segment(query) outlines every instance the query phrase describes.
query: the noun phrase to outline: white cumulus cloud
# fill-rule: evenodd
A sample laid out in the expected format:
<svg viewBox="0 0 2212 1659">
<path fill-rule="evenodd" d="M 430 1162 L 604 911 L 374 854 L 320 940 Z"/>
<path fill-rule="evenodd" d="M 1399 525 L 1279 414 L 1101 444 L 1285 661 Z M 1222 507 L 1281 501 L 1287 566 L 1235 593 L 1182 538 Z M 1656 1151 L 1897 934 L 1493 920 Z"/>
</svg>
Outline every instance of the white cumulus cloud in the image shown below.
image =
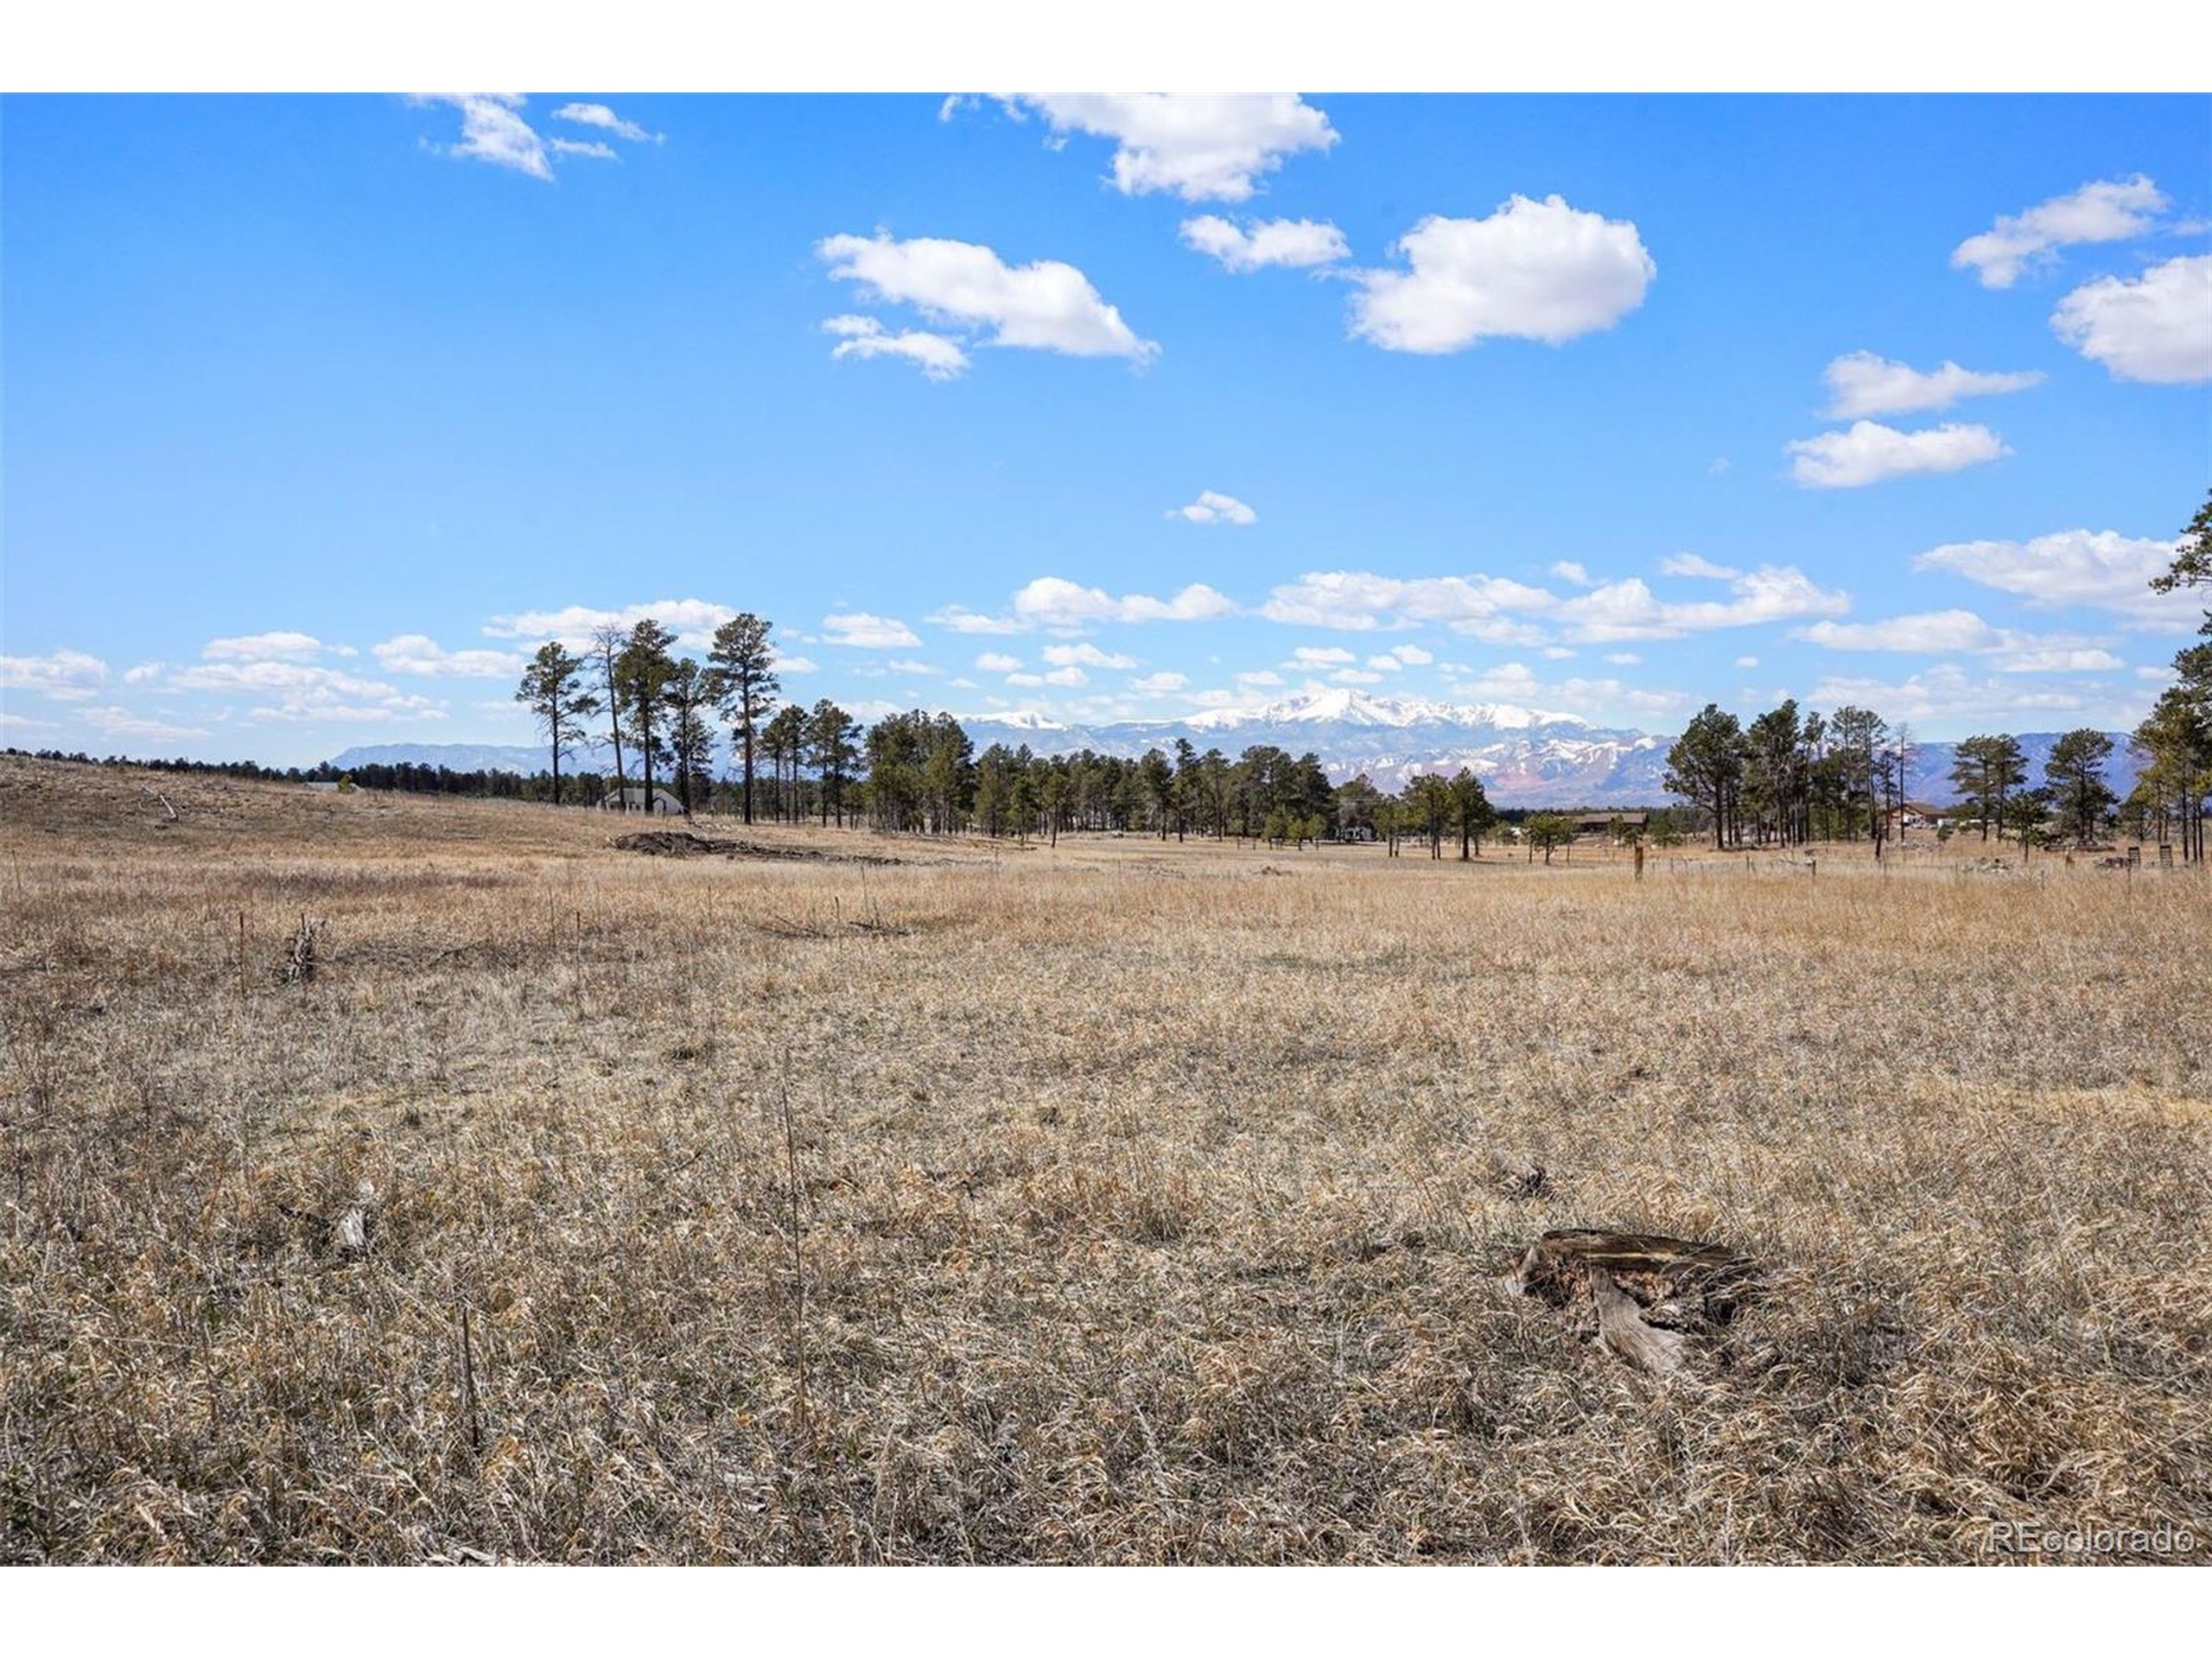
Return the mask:
<svg viewBox="0 0 2212 1659">
<path fill-rule="evenodd" d="M 1215 258 L 1228 270 L 1242 274 L 1270 266 L 1307 268 L 1332 264 L 1350 257 L 1349 244 L 1334 223 L 1301 219 L 1237 222 L 1216 215 L 1201 215 L 1184 220 L 1179 229 L 1180 240 L 1190 248 Z"/>
<path fill-rule="evenodd" d="M 2053 683 L 2019 676 L 1976 679 L 1956 664 L 1939 663 L 1895 683 L 1859 677 L 1830 677 L 1815 684 L 1808 701 L 1829 708 L 1850 704 L 1878 709 L 1891 720 L 1916 722 L 1984 721 L 2018 717 L 2024 721 L 2055 721 L 2069 727 L 2087 724 L 2132 726 L 2140 717 L 2142 699 L 2133 691 L 2120 693 L 2095 680 Z"/>
<path fill-rule="evenodd" d="M 1285 157 L 1309 150 L 1325 152 L 1338 141 L 1325 113 L 1294 94 L 1197 95 L 1135 93 L 1096 95 L 1011 94 L 1000 100 L 1011 113 L 1040 115 L 1056 134 L 1081 133 L 1115 142 L 1112 179 L 1125 195 L 1170 191 L 1187 200 L 1244 201 L 1253 194 L 1259 177 L 1279 169 Z"/>
<path fill-rule="evenodd" d="M 1804 617 L 1840 614 L 1849 607 L 1849 597 L 1839 591 L 1823 588 L 1796 567 L 1763 566 L 1755 570 L 1726 577 L 1730 595 L 1726 600 L 1669 601 L 1658 598 L 1641 579 L 1628 578 L 1560 601 L 1549 613 L 1573 640 L 1586 644 L 1663 639 Z"/>
<path fill-rule="evenodd" d="M 399 636 L 371 647 L 371 653 L 386 672 L 427 676 L 505 678 L 519 675 L 526 659 L 519 654 L 486 649 L 446 650 L 428 636 L 417 633 Z"/>
<path fill-rule="evenodd" d="M 1261 614 L 1284 624 L 1356 632 L 1440 625 L 1491 644 L 1536 645 L 1549 643 L 1554 629 L 1578 644 L 1665 638 L 1801 617 L 1839 614 L 1848 607 L 1847 595 L 1821 588 L 1794 567 L 1764 566 L 1749 573 L 1727 573 L 1728 598 L 1688 601 L 1662 600 L 1640 578 L 1605 582 L 1567 596 L 1501 577 L 1480 575 L 1403 579 L 1361 571 L 1309 572 L 1274 588 Z"/>
<path fill-rule="evenodd" d="M 1070 629 L 1105 622 L 1200 621 L 1231 615 L 1236 608 L 1225 596 L 1205 584 L 1190 584 L 1166 600 L 1142 594 L 1115 595 L 1058 577 L 1039 577 L 1026 585 L 1013 596 L 1014 620 L 1025 626 Z"/>
<path fill-rule="evenodd" d="M 831 353 L 833 359 L 887 357 L 904 358 L 916 365 L 926 378 L 942 382 L 957 378 L 968 369 L 970 359 L 958 343 L 945 336 L 923 330 L 910 330 L 892 334 L 876 318 L 847 314 L 830 318 L 823 325 L 825 331 L 842 337 Z"/>
<path fill-rule="evenodd" d="M 2002 632 L 1973 612 L 1960 609 L 1910 614 L 1862 623 L 1820 622 L 1798 631 L 1798 637 L 1828 649 L 1860 652 L 1936 652 L 1981 650 L 2000 640 Z"/>
<path fill-rule="evenodd" d="M 106 681 L 108 671 L 105 660 L 66 646 L 42 656 L 0 656 L 0 689 L 30 690 L 60 700 L 82 700 L 95 696 Z"/>
<path fill-rule="evenodd" d="M 443 719 L 445 706 L 435 699 L 401 691 L 387 683 L 316 664 L 265 658 L 257 659 L 210 661 L 172 671 L 164 679 L 171 689 L 264 699 L 244 710 L 249 721 L 373 722 L 403 719 Z"/>
<path fill-rule="evenodd" d="M 2055 257 L 2055 250 L 2065 245 L 2131 239 L 2148 232 L 2167 204 L 2165 197 L 2148 177 L 2139 175 L 2129 179 L 2094 181 L 2014 215 L 1999 215 L 1992 229 L 1966 239 L 1952 252 L 1953 268 L 1974 270 L 1983 287 L 1996 289 L 2010 288 L 2026 264 Z"/>
<path fill-rule="evenodd" d="M 1203 490 L 1192 502 L 1168 512 L 1166 517 L 1201 524 L 1223 524 L 1243 526 L 1255 524 L 1257 514 L 1253 508 L 1234 497 L 1211 490 Z"/>
<path fill-rule="evenodd" d="M 1906 364 L 1864 351 L 1840 355 L 1828 364 L 1823 376 L 1831 397 L 1828 417 L 1841 420 L 1945 409 L 1963 398 L 2015 393 L 2041 384 L 2047 378 L 2040 372 L 1992 372 L 1969 371 L 1948 359 L 1931 371 L 1916 371 Z"/>
<path fill-rule="evenodd" d="M 1954 473 L 1972 466 L 1999 460 L 2012 453 L 1999 436 L 1983 425 L 1952 423 L 1910 433 L 1868 420 L 1859 420 L 1849 427 L 1788 443 L 1785 450 L 1793 456 L 1792 476 L 1800 486 L 1809 488 L 1846 488 L 1863 486 L 1895 477 Z"/>
<path fill-rule="evenodd" d="M 1086 357 L 1116 356 L 1143 363 L 1158 354 L 1158 345 L 1139 338 L 1077 268 L 1065 263 L 1045 259 L 1010 267 L 988 246 L 933 237 L 899 240 L 880 232 L 874 236 L 835 235 L 818 242 L 816 251 L 834 279 L 854 282 L 880 302 L 912 304 L 933 320 L 973 330 L 988 330 L 983 343 Z"/>
<path fill-rule="evenodd" d="M 1471 626 L 1497 619 L 1508 611 L 1547 608 L 1558 601 L 1550 592 L 1505 579 L 1482 575 L 1401 579 L 1363 571 L 1307 572 L 1274 588 L 1260 612 L 1266 619 L 1287 625 L 1359 632 L 1438 624 L 1472 632 Z"/>
<path fill-rule="evenodd" d="M 73 719 L 96 730 L 108 740 L 159 741 L 210 735 L 208 729 L 145 716 L 117 706 L 100 706 L 80 709 L 73 712 Z"/>
<path fill-rule="evenodd" d="M 2094 607 L 2120 613 L 2135 626 L 2178 632 L 2193 631 L 2202 615 L 2202 606 L 2189 593 L 2153 594 L 2147 584 L 2169 569 L 2177 550 L 2175 542 L 2075 528 L 2021 542 L 1993 539 L 1941 545 L 1920 555 L 1915 562 L 1917 568 L 1945 570 L 2047 608 Z"/>
<path fill-rule="evenodd" d="M 1640 306 L 1657 270 L 1634 224 L 1576 209 L 1554 194 L 1540 202 L 1516 194 L 1493 215 L 1480 219 L 1428 216 L 1393 245 L 1408 269 L 1356 271 L 1361 290 L 1352 300 L 1353 334 L 1386 349 L 1428 353 L 1457 352 L 1491 336 L 1535 340 L 1555 345 L 1611 327 Z"/>
<path fill-rule="evenodd" d="M 653 133 L 635 123 L 620 117 L 608 106 L 601 103 L 571 102 L 563 105 L 554 112 L 555 119 L 601 130 L 630 142 L 664 143 L 664 135 Z"/>
<path fill-rule="evenodd" d="M 435 95 L 421 101 L 448 105 L 461 112 L 462 135 L 457 143 L 432 148 L 455 157 L 475 160 L 549 181 L 555 176 L 542 139 L 520 113 L 526 99 L 513 94 Z"/>
<path fill-rule="evenodd" d="M 2104 365 L 2115 379 L 2164 384 L 2200 384 L 2212 379 L 2212 254 L 2175 258 L 2153 267 L 2133 281 L 2107 276 L 2074 289 L 2059 302 L 2050 321 L 2057 336 L 2086 357 Z"/>
<path fill-rule="evenodd" d="M 1047 663 L 1056 667 L 1079 666 L 1117 670 L 1129 670 L 1139 666 L 1136 659 L 1125 654 L 1107 652 L 1093 644 L 1084 643 L 1046 646 L 1041 654 Z"/>
<path fill-rule="evenodd" d="M 1736 569 L 1719 564 L 1694 553 L 1683 552 L 1662 557 L 1659 568 L 1662 574 L 1675 576 L 1731 582 L 1740 577 L 1743 572 Z"/>
<path fill-rule="evenodd" d="M 588 647 L 594 630 L 611 625 L 628 631 L 647 617 L 658 620 L 676 636 L 680 645 L 694 649 L 706 649 L 716 628 L 737 613 L 734 607 L 717 602 L 690 598 L 664 600 L 607 609 L 576 605 L 553 611 L 531 611 L 493 617 L 480 629 L 486 637 L 540 642 L 555 639 L 573 652 Z"/>
<path fill-rule="evenodd" d="M 217 639 L 207 642 L 201 655 L 211 660 L 257 661 L 262 660 L 308 661 L 322 654 L 327 647 L 318 638 L 296 630 L 276 630 L 253 635 Z"/>
<path fill-rule="evenodd" d="M 904 621 L 862 612 L 833 613 L 823 618 L 821 625 L 825 640 L 831 645 L 866 649 L 897 649 L 918 646 L 922 641 Z"/>
</svg>

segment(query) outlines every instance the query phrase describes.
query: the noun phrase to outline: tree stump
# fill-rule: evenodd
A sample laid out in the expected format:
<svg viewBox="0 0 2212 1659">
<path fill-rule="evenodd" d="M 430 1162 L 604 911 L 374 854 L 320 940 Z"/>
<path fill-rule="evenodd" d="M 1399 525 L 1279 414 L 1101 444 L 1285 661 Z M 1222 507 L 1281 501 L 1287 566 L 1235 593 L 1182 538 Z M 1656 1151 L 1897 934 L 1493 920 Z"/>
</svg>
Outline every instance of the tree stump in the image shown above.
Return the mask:
<svg viewBox="0 0 2212 1659">
<path fill-rule="evenodd" d="M 1528 1248 L 1505 1286 L 1514 1294 L 1537 1296 L 1554 1310 L 1577 1322 L 1586 1307 L 1601 1344 L 1631 1365 L 1662 1376 L 1683 1370 L 1688 1338 L 1707 1335 L 1728 1320 L 1751 1289 L 1757 1272 L 1751 1262 L 1724 1244 L 1587 1229 L 1548 1230 Z"/>
</svg>

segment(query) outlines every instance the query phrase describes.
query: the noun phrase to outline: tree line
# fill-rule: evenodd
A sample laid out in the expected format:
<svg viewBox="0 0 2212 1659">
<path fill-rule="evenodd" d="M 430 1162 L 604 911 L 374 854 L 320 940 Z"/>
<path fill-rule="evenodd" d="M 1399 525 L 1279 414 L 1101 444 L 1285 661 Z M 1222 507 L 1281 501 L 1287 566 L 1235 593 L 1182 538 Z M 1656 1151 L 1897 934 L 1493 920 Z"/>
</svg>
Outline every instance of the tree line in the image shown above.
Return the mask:
<svg viewBox="0 0 2212 1659">
<path fill-rule="evenodd" d="M 1711 702 L 1693 719 L 1667 754 L 1666 788 L 1696 804 L 1716 849 L 1869 837 L 1878 857 L 1893 826 L 1902 823 L 1915 782 L 1928 782 L 1919 767 L 1921 752 L 1909 725 L 1889 723 L 1873 710 L 1848 705 L 1826 715 L 1801 709 L 1794 698 L 1745 722 Z M 2113 739 L 2092 727 L 2069 731 L 2056 741 L 2036 783 L 2018 738 L 2005 733 L 1976 734 L 1955 745 L 1947 780 L 1985 839 L 2011 836 L 2024 849 L 2054 836 L 2087 846 L 2108 825 L 2164 842 L 2178 836 L 2185 861 L 2205 857 L 2204 807 L 2212 791 L 2212 643 L 2187 646 L 2175 658 L 2173 679 L 2129 741 L 2141 764 L 2133 791 L 2122 802 L 2107 780 Z M 2183 532 L 2173 568 L 2151 584 L 2159 592 L 2212 584 L 2212 497 Z M 2208 610 L 2201 637 L 2212 642 L 2212 610 Z"/>
<path fill-rule="evenodd" d="M 243 778 L 353 782 L 359 786 L 597 805 L 612 795 L 634 806 L 671 792 L 686 813 L 705 807 L 787 821 L 864 824 L 886 832 L 1048 838 L 1079 831 L 1241 839 L 1300 846 L 1330 838 L 1376 842 L 1394 857 L 1408 847 L 1470 859 L 1510 823 L 1532 859 L 1573 839 L 1574 821 L 1554 812 L 1499 812 L 1471 769 L 1412 776 L 1394 793 L 1361 775 L 1333 786 L 1317 756 L 1258 744 L 1234 757 L 1183 741 L 1132 759 L 1084 751 L 1050 757 L 996 743 L 980 753 L 954 716 L 914 709 L 864 726 L 831 700 L 783 704 L 770 621 L 742 612 L 716 629 L 702 660 L 676 655 L 677 636 L 658 619 L 595 629 L 582 652 L 550 640 L 531 659 L 515 694 L 546 738 L 549 768 L 537 775 L 396 763 L 305 769 L 160 760 L 136 764 Z M 1664 846 L 1701 827 L 1717 849 L 1871 838 L 1879 850 L 1926 777 L 1911 728 L 1852 705 L 1823 715 L 1788 700 L 1747 722 L 1709 702 L 1669 750 L 1664 787 L 1693 804 L 1689 814 L 1654 813 L 1649 837 Z M 2212 609 L 2196 643 L 2177 653 L 2171 681 L 2129 741 L 2140 764 L 2133 792 L 2120 801 L 2107 779 L 2112 739 L 2087 727 L 2062 735 L 2034 783 L 2021 742 L 2012 734 L 1979 734 L 1955 745 L 1948 779 L 1968 826 L 2024 848 L 2057 835 L 2086 844 L 2107 826 L 2178 844 L 2185 861 L 2204 860 L 2206 800 L 2212 796 Z M 2152 584 L 2161 592 L 2212 586 L 2212 496 L 2183 533 L 2172 568 Z M 609 756 L 613 777 L 563 764 L 587 745 Z M 711 776 L 716 731 L 728 731 L 736 776 Z M 41 758 L 92 760 L 41 750 Z"/>
<path fill-rule="evenodd" d="M 715 728 L 727 728 L 738 773 L 729 799 L 742 817 L 864 823 L 884 832 L 1056 837 L 1063 832 L 1098 831 L 1260 840 L 1298 845 L 1344 835 L 1382 842 L 1394 855 L 1405 842 L 1425 843 L 1434 858 L 1455 842 L 1462 857 L 1477 855 L 1500 821 L 1477 776 L 1464 767 L 1452 776 L 1416 776 L 1394 795 L 1362 776 L 1333 786 L 1317 755 L 1255 745 L 1233 760 L 1217 748 L 1199 753 L 1187 739 L 1132 759 L 1086 751 L 1049 757 L 996 743 L 979 753 L 953 715 L 918 710 L 891 715 L 865 728 L 833 701 L 781 705 L 770 621 L 745 612 L 720 626 L 703 662 L 674 654 L 675 635 L 656 619 L 596 630 L 584 652 L 550 640 L 536 652 L 514 695 L 533 715 L 548 747 L 548 795 L 557 801 L 604 797 L 562 777 L 563 758 L 587 744 L 607 753 L 624 804 L 645 807 L 664 789 L 686 813 L 721 800 L 723 785 L 709 776 Z"/>
</svg>

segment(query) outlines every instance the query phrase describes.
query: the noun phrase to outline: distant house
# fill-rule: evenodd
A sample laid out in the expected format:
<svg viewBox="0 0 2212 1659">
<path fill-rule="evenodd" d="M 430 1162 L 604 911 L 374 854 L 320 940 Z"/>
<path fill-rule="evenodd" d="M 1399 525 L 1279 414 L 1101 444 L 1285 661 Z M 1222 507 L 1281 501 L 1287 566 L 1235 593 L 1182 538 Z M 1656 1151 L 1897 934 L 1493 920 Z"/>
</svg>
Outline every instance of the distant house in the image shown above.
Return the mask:
<svg viewBox="0 0 2212 1659">
<path fill-rule="evenodd" d="M 658 785 L 653 787 L 649 805 L 647 792 L 643 785 L 626 785 L 604 796 L 599 804 L 600 810 L 631 813 L 651 813 L 656 816 L 683 816 L 681 801 L 675 794 Z"/>
<path fill-rule="evenodd" d="M 1648 829 L 1649 814 L 1644 811 L 1577 814 L 1573 821 L 1577 835 L 1601 835 L 1624 837 L 1641 834 Z"/>
<path fill-rule="evenodd" d="M 1890 808 L 1885 814 L 1888 836 L 1895 839 L 1903 830 L 1932 828 L 1945 813 L 1945 809 L 1933 804 L 1907 800 L 1902 806 Z"/>
</svg>

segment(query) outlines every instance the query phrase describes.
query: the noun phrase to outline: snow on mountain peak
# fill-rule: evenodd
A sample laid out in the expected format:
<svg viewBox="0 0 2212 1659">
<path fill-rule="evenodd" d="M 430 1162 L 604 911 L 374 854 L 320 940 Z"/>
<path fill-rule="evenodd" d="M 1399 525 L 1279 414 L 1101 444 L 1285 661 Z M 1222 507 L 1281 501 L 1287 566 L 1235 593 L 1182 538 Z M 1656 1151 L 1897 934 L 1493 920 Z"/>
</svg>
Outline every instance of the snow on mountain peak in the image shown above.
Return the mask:
<svg viewBox="0 0 2212 1659">
<path fill-rule="evenodd" d="M 1560 726 L 1587 728 L 1589 722 L 1577 715 L 1502 703 L 1454 704 L 1419 699 L 1399 699 L 1373 696 L 1354 688 L 1331 688 L 1251 709 L 1213 709 L 1192 717 L 1185 724 L 1205 730 L 1228 730 L 1250 726 L 1286 726 L 1338 724 L 1357 727 L 1402 728 L 1418 726 L 1443 725 L 1516 731 Z"/>
</svg>

